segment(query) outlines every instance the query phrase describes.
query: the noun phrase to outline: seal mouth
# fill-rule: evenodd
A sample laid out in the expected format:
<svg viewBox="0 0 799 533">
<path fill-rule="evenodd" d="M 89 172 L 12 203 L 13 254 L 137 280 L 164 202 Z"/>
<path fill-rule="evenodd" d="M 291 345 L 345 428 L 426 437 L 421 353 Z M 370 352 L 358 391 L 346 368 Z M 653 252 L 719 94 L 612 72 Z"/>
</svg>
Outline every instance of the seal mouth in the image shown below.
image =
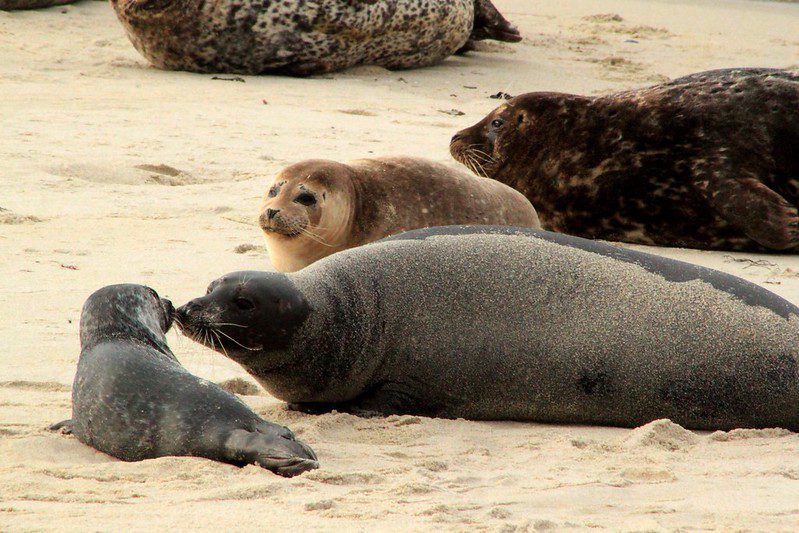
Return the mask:
<svg viewBox="0 0 799 533">
<path fill-rule="evenodd" d="M 252 352 L 260 351 L 262 347 L 249 347 L 234 339 L 230 330 L 226 333 L 223 329 L 227 325 L 210 320 L 196 304 L 190 302 L 174 310 L 174 320 L 182 334 L 192 340 L 224 355 L 230 358 L 230 353 L 243 351 Z M 232 324 L 238 328 L 246 326 Z"/>
<path fill-rule="evenodd" d="M 496 162 L 495 158 L 489 154 L 490 148 L 483 143 L 471 143 L 467 142 L 467 130 L 463 130 L 455 135 L 450 142 L 450 153 L 454 159 L 465 166 L 476 175 L 485 178 L 489 178 L 489 171 Z"/>
<path fill-rule="evenodd" d="M 288 228 L 277 226 L 261 226 L 262 230 L 267 233 L 281 236 L 289 238 L 296 237 L 302 234 L 302 229 L 298 227 L 296 228 Z"/>
</svg>

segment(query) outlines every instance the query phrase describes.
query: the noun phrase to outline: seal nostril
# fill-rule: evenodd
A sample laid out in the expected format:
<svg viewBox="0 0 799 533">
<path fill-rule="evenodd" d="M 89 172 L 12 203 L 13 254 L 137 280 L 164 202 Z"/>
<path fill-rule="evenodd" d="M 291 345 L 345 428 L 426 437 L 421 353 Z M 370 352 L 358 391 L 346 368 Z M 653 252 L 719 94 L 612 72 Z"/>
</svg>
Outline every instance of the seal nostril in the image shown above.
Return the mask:
<svg viewBox="0 0 799 533">
<path fill-rule="evenodd" d="M 454 143 L 462 139 L 463 135 L 461 133 L 457 133 L 451 138 L 451 142 L 450 144 Z"/>
<path fill-rule="evenodd" d="M 275 215 L 281 210 L 277 209 L 268 208 L 266 211 L 267 218 L 268 220 L 272 220 L 275 216 Z"/>
</svg>

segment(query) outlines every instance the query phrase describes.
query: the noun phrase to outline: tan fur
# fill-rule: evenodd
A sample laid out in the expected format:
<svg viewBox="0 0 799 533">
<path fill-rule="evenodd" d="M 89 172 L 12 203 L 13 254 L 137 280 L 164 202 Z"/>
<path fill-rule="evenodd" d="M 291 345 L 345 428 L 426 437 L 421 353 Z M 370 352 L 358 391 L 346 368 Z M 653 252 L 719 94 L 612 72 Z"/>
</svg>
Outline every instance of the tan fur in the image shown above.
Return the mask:
<svg viewBox="0 0 799 533">
<path fill-rule="evenodd" d="M 346 164 L 325 160 L 306 160 L 283 169 L 270 184 L 264 196 L 258 221 L 265 234 L 270 258 L 276 270 L 287 272 L 295 271 L 336 252 L 361 245 L 408 230 L 427 227 L 462 224 L 506 225 L 524 227 L 541 228 L 535 209 L 522 194 L 496 181 L 477 177 L 428 160 L 402 157 L 385 157 L 352 161 Z M 302 205 L 302 201 L 309 202 L 307 194 L 314 197 L 314 205 Z M 277 210 L 270 219 L 268 209 Z"/>
</svg>

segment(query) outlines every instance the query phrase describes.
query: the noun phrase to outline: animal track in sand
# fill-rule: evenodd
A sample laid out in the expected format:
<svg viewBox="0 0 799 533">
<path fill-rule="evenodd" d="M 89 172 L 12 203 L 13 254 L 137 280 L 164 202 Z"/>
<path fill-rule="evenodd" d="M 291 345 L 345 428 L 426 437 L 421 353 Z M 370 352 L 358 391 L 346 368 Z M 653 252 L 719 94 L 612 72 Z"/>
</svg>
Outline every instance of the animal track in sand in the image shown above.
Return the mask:
<svg viewBox="0 0 799 533">
<path fill-rule="evenodd" d="M 184 186 L 235 181 L 240 181 L 252 178 L 250 174 L 238 172 L 227 172 L 217 177 L 205 175 L 201 177 L 166 164 L 139 164 L 132 167 L 111 167 L 99 164 L 89 163 L 76 163 L 52 167 L 45 170 L 54 175 L 69 179 L 75 179 L 93 183 L 116 185 L 147 185 Z"/>
<path fill-rule="evenodd" d="M 9 225 L 14 225 L 35 223 L 44 221 L 42 219 L 34 216 L 26 215 L 19 215 L 7 209 L 0 207 L 0 224 Z"/>
<path fill-rule="evenodd" d="M 31 381 L 18 380 L 14 381 L 6 381 L 0 382 L 0 387 L 5 388 L 14 388 L 26 390 L 32 390 L 56 392 L 67 392 L 71 390 L 71 387 L 60 383 L 51 381 L 43 382 Z"/>
</svg>

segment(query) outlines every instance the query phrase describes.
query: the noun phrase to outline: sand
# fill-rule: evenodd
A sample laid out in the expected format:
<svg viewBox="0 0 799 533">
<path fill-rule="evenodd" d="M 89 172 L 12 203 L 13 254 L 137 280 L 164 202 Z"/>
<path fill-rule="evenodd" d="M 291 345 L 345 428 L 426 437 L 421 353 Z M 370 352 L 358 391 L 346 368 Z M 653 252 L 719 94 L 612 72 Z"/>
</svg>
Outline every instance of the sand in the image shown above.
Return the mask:
<svg viewBox="0 0 799 533">
<path fill-rule="evenodd" d="M 498 0 L 497 5 L 527 36 L 520 45 L 485 44 L 480 52 L 422 70 L 398 72 L 369 67 L 317 78 L 242 77 L 242 82 L 154 69 L 132 48 L 107 4 L 93 1 L 35 12 L 0 13 L 0 258 L 0 530 L 180 530 L 211 528 L 233 531 L 292 527 L 301 530 L 550 529 L 670 530 L 675 529 L 795 530 L 799 525 L 799 435 L 776 430 L 694 434 L 663 420 L 632 431 L 608 428 L 435 420 L 408 416 L 366 421 L 342 413 L 315 417 L 289 412 L 266 394 L 243 397 L 263 417 L 289 425 L 318 452 L 323 469 L 288 481 L 253 466 L 242 469 L 198 459 L 172 457 L 127 465 L 88 449 L 71 437 L 47 434 L 43 427 L 70 415 L 69 391 L 79 350 L 76 325 L 85 296 L 102 285 L 119 282 L 145 282 L 180 304 L 204 291 L 207 282 L 230 270 L 271 268 L 254 220 L 266 181 L 282 166 L 307 157 L 342 159 L 398 154 L 428 157 L 454 166 L 447 152 L 449 137 L 497 105 L 488 95 L 552 89 L 593 94 L 636 87 L 699 70 L 729 66 L 796 66 L 799 62 L 799 4 L 721 0 L 665 1 Z M 799 257 L 647 249 L 743 276 L 799 304 Z M 190 371 L 214 381 L 247 376 L 234 363 L 170 332 L 171 347 Z"/>
</svg>

